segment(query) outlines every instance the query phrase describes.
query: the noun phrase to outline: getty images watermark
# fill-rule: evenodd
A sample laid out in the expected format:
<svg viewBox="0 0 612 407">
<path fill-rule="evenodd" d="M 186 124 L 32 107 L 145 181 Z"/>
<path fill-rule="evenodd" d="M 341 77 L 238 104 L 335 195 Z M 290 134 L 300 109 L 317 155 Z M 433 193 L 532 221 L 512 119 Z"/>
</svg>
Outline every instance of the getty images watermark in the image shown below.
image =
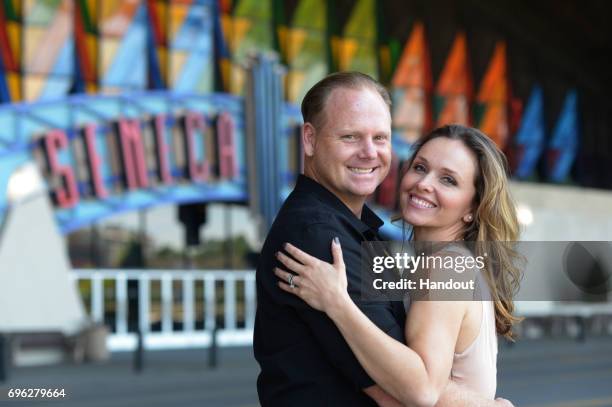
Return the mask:
<svg viewBox="0 0 612 407">
<path fill-rule="evenodd" d="M 362 283 L 361 292 L 363 300 L 405 300 L 407 295 L 414 299 L 449 300 L 491 300 L 489 287 L 493 284 L 514 288 L 498 291 L 517 300 L 546 301 L 612 301 L 612 242 L 378 242 L 362 243 Z"/>
</svg>

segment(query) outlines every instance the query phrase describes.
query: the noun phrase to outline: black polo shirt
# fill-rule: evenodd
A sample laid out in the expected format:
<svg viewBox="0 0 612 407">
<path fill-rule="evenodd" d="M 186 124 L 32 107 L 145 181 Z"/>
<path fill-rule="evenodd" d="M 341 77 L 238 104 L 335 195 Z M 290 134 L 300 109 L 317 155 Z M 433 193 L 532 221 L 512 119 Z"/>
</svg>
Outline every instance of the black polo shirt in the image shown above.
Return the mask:
<svg viewBox="0 0 612 407">
<path fill-rule="evenodd" d="M 313 309 L 296 296 L 283 291 L 277 286 L 278 280 L 272 271 L 275 266 L 280 266 L 274 255 L 288 241 L 316 258 L 331 262 L 331 241 L 337 235 L 341 243 L 348 276 L 348 292 L 355 303 L 378 327 L 397 340 L 404 342 L 403 327 L 405 316 L 402 303 L 384 302 L 365 302 L 360 300 L 360 283 L 361 242 L 379 240 L 377 231 L 383 222 L 368 208 L 364 206 L 361 219 L 357 218 L 335 195 L 310 178 L 300 175 L 294 189 L 281 208 L 270 230 L 262 250 L 256 274 L 258 302 L 254 334 L 254 354 L 262 369 L 257 382 L 260 403 L 264 406 L 372 406 L 377 405 L 361 390 L 375 384 L 360 365 L 333 322 L 323 313 Z"/>
</svg>

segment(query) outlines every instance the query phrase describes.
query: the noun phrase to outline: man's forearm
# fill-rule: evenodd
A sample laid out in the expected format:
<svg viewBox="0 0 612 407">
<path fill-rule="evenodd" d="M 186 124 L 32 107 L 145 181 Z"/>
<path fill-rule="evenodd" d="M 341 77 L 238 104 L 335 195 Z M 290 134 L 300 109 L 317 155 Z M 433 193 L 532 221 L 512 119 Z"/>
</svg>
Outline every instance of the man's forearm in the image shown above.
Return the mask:
<svg viewBox="0 0 612 407">
<path fill-rule="evenodd" d="M 499 401 L 488 399 L 476 392 L 464 386 L 458 384 L 451 380 L 450 379 L 448 384 L 440 396 L 435 406 L 438 407 L 499 407 L 504 405 Z M 505 405 L 509 406 L 512 404 L 508 403 Z"/>
</svg>

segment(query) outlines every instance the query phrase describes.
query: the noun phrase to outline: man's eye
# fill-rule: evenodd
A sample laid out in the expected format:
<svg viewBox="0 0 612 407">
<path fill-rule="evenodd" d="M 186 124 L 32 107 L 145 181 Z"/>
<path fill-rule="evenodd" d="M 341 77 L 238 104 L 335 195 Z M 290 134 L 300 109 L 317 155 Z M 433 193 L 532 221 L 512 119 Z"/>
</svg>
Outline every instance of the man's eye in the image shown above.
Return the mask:
<svg viewBox="0 0 612 407">
<path fill-rule="evenodd" d="M 341 138 L 345 140 L 354 140 L 355 138 L 355 136 L 353 135 L 347 134 L 349 135 L 343 135 Z"/>
<path fill-rule="evenodd" d="M 388 140 L 388 137 L 384 135 L 379 135 L 375 137 L 375 140 L 380 141 L 384 141 Z"/>
</svg>

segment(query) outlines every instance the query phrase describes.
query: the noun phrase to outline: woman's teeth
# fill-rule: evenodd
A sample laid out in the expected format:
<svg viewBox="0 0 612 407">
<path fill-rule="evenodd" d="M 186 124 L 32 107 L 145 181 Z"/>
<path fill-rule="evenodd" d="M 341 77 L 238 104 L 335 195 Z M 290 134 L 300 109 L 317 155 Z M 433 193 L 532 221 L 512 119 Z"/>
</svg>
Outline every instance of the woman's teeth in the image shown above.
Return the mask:
<svg viewBox="0 0 612 407">
<path fill-rule="evenodd" d="M 421 207 L 428 208 L 433 208 L 436 206 L 424 200 L 419 198 L 412 195 L 411 194 L 410 200 L 414 203 Z"/>
</svg>

